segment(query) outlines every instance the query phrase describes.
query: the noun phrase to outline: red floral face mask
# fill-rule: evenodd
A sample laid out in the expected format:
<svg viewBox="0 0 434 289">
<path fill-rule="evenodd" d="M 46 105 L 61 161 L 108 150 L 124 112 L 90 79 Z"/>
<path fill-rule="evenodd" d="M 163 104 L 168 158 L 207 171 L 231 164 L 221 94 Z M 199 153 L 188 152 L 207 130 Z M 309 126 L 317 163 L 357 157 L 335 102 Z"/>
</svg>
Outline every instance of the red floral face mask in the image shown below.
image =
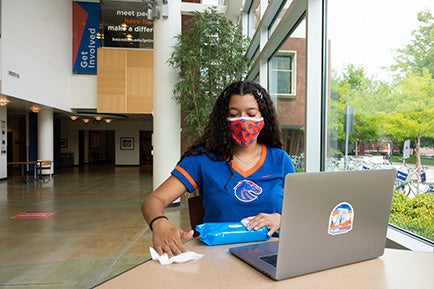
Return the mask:
<svg viewBox="0 0 434 289">
<path fill-rule="evenodd" d="M 256 139 L 262 129 L 264 125 L 264 121 L 262 117 L 261 118 L 243 117 L 238 117 L 234 118 L 227 118 L 228 122 L 228 126 L 233 140 L 239 145 L 244 146 L 248 146 L 255 142 Z"/>
</svg>

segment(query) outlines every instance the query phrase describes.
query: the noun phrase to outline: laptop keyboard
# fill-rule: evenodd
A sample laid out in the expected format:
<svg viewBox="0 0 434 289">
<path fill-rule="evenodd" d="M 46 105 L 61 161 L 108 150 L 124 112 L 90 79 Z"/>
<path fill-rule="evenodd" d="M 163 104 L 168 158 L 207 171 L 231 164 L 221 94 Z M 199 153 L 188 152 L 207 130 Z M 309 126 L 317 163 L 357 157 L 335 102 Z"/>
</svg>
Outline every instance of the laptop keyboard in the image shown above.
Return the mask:
<svg viewBox="0 0 434 289">
<path fill-rule="evenodd" d="M 261 256 L 260 259 L 270 264 L 275 267 L 276 267 L 277 263 L 277 254 L 275 254 L 271 255 Z"/>
</svg>

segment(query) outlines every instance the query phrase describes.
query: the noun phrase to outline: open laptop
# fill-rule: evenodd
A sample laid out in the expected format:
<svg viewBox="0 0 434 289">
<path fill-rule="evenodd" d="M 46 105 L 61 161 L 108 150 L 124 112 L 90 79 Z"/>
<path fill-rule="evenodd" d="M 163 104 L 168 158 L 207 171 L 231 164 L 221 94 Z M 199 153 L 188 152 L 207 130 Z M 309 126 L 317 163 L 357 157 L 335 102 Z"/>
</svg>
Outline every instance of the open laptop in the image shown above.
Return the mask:
<svg viewBox="0 0 434 289">
<path fill-rule="evenodd" d="M 279 241 L 271 241 L 229 248 L 231 253 L 273 279 L 279 280 L 327 269 L 378 257 L 384 253 L 387 228 L 396 171 L 392 168 L 382 170 L 371 170 L 288 174 L 285 179 L 285 184 Z M 275 265 L 269 264 L 275 262 Z"/>
</svg>

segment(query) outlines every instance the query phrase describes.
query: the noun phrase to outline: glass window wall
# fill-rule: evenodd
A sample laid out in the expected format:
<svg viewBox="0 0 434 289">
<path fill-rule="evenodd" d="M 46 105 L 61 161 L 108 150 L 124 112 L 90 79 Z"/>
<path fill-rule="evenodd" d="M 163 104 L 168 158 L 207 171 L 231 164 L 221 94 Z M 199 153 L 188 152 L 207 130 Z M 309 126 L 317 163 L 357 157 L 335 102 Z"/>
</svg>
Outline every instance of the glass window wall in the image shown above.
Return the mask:
<svg viewBox="0 0 434 289">
<path fill-rule="evenodd" d="M 416 1 L 411 5 L 404 1 L 382 0 L 384 1 L 329 0 L 327 24 L 331 74 L 328 100 L 327 147 L 327 170 L 371 170 L 392 167 L 398 169 L 390 219 L 391 224 L 427 240 L 434 240 L 434 69 L 434 2 L 429 0 Z"/>
<path fill-rule="evenodd" d="M 252 38 L 256 31 L 258 27 L 260 20 L 261 11 L 260 10 L 261 6 L 260 5 L 260 0 L 254 0 L 252 3 L 251 7 L 248 14 L 249 15 L 248 20 L 248 36 Z"/>
<path fill-rule="evenodd" d="M 300 172 L 305 170 L 305 162 L 304 158 L 305 144 L 305 105 L 306 93 L 305 89 L 306 85 L 306 67 L 305 58 L 306 52 L 305 21 L 302 21 L 294 31 L 293 33 L 289 34 L 268 61 L 268 89 L 272 97 L 277 103 L 277 109 L 279 121 L 282 131 L 284 148 L 292 157 L 296 170 Z"/>
<path fill-rule="evenodd" d="M 304 14 L 307 7 L 317 9 L 322 1 L 310 0 L 306 2 L 294 0 L 281 3 L 284 9 L 274 9 L 274 19 L 265 12 L 264 30 L 268 24 L 268 40 L 257 52 L 249 78 L 266 85 L 277 104 L 278 113 L 285 141 L 285 148 L 294 159 L 311 158 L 298 166 L 299 171 L 313 171 L 304 167 L 304 163 L 309 167 L 312 161 L 320 163 L 321 170 L 369 170 L 393 167 L 398 171 L 391 212 L 390 224 L 414 239 L 434 246 L 434 60 L 433 56 L 434 12 L 434 1 L 420 0 L 409 6 L 405 1 L 387 0 L 380 1 L 332 0 L 327 1 L 327 22 L 323 23 L 320 19 L 309 18 L 309 31 L 323 31 L 325 47 L 311 46 L 312 41 L 306 41 L 307 21 Z M 324 86 L 322 97 L 316 104 L 310 100 L 311 94 L 318 94 L 318 85 Z M 325 124 L 320 132 L 315 124 L 312 130 L 311 117 L 316 115 Z M 322 56 L 322 63 L 311 65 L 319 60 L 311 58 L 311 53 L 317 50 Z M 312 81 L 313 70 L 322 71 L 323 79 Z M 312 156 L 312 150 L 305 150 L 308 146 L 325 153 L 322 157 Z M 313 144 L 309 138 L 312 134 L 321 140 Z"/>
</svg>

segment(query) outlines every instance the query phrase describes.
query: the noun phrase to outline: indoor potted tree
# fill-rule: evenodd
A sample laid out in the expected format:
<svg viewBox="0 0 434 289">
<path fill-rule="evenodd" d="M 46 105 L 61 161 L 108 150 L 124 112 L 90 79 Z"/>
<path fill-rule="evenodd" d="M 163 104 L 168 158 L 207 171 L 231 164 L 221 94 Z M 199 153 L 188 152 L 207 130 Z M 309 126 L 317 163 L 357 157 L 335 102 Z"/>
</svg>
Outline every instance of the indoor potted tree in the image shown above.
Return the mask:
<svg viewBox="0 0 434 289">
<path fill-rule="evenodd" d="M 173 95 L 174 100 L 180 105 L 183 118 L 183 133 L 187 133 L 190 139 L 201 135 L 207 123 L 216 98 L 227 85 L 234 81 L 243 79 L 248 71 L 250 62 L 246 55 L 249 42 L 248 38 L 243 35 L 237 26 L 214 9 L 210 8 L 200 13 L 196 11 L 191 19 L 190 28 L 177 36 L 177 44 L 174 49 L 169 60 L 170 65 L 179 70 L 179 78 L 174 88 Z"/>
</svg>

